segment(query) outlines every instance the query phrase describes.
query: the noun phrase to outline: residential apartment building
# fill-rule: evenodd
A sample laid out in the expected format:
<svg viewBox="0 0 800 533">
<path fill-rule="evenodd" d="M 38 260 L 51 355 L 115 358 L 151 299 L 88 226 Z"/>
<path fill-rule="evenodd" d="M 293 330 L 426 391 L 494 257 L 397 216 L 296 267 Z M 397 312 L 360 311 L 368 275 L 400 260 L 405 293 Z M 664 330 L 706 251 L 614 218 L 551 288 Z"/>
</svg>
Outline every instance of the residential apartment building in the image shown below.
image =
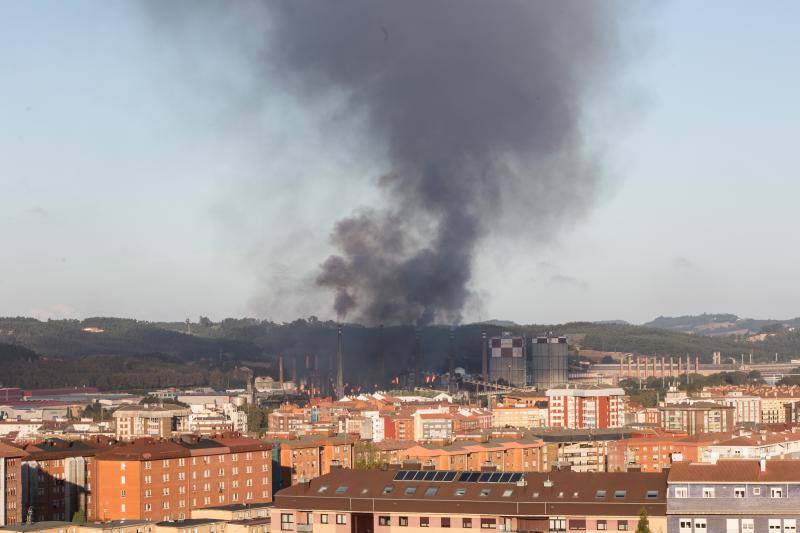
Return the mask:
<svg viewBox="0 0 800 533">
<path fill-rule="evenodd" d="M 113 417 L 116 424 L 116 437 L 121 440 L 130 440 L 138 438 L 169 438 L 177 434 L 190 432 L 189 421 L 191 410 L 182 408 L 171 408 L 152 405 L 122 406 L 113 412 Z"/>
<path fill-rule="evenodd" d="M 800 461 L 723 459 L 713 463 L 675 462 L 671 468 L 668 479 L 667 517 L 669 533 L 796 533 L 800 503 Z"/>
<path fill-rule="evenodd" d="M 734 407 L 710 402 L 698 402 L 696 403 L 681 403 L 669 404 L 658 407 L 661 414 L 661 427 L 667 431 L 682 432 L 687 434 L 731 432 L 734 428 Z"/>
<path fill-rule="evenodd" d="M 660 472 L 670 467 L 674 459 L 690 461 L 699 461 L 703 456 L 706 448 L 703 443 L 693 439 L 686 439 L 681 436 L 662 435 L 658 436 L 633 438 L 609 442 L 607 459 L 608 471 L 624 471 L 630 468 L 639 468 L 643 472 Z"/>
<path fill-rule="evenodd" d="M 598 429 L 622 427 L 625 422 L 625 392 L 620 388 L 606 388 L 598 387 L 577 389 L 566 388 L 550 389 L 546 391 L 549 406 L 548 415 L 548 427 L 553 428 L 582 429 Z"/>
<path fill-rule="evenodd" d="M 271 441 L 273 447 L 274 477 L 275 490 L 292 485 L 300 481 L 306 481 L 320 476 L 329 473 L 332 467 L 337 465 L 347 468 L 351 468 L 354 462 L 354 445 L 360 438 L 344 434 L 330 437 L 311 436 L 294 439 L 278 439 Z"/>
<path fill-rule="evenodd" d="M 26 453 L 22 450 L 0 442 L 0 526 L 22 523 L 24 516 L 24 509 L 22 503 L 22 482 L 21 465 Z"/>
<path fill-rule="evenodd" d="M 426 468 L 430 467 L 443 470 L 479 470 L 488 466 L 500 471 L 535 472 L 548 471 L 552 463 L 541 439 L 529 438 L 495 439 L 487 442 L 457 441 L 451 444 L 441 446 L 431 445 L 415 445 L 401 452 L 402 460 L 418 463 Z"/>
<path fill-rule="evenodd" d="M 741 431 L 727 439 L 721 440 L 707 447 L 708 458 L 740 458 L 747 459 L 780 458 L 800 453 L 800 432 L 797 427 L 790 430 L 782 432 L 772 432 L 764 430 L 755 432 L 747 431 Z"/>
<path fill-rule="evenodd" d="M 156 522 L 163 520 L 179 520 L 187 518 L 193 509 L 240 503 L 262 503 L 272 501 L 272 460 L 271 445 L 262 441 L 234 435 L 226 435 L 209 439 L 186 436 L 178 440 L 141 439 L 128 444 L 117 445 L 96 455 L 91 490 L 92 502 L 89 506 L 89 520 L 144 520 Z"/>
<path fill-rule="evenodd" d="M 23 493 L 23 503 L 26 513 L 31 510 L 31 519 L 35 521 L 47 521 L 72 520 L 76 513 L 81 512 L 86 516 L 92 497 L 90 493 L 95 456 L 111 446 L 108 440 L 100 438 L 86 441 L 69 441 L 57 439 L 50 439 L 23 447 L 27 455 L 22 465 Z"/>
<path fill-rule="evenodd" d="M 491 408 L 492 416 L 492 427 L 500 428 L 507 427 L 532 429 L 533 428 L 542 428 L 547 427 L 548 421 L 548 415 L 547 402 L 543 407 L 520 405 L 496 405 Z"/>
<path fill-rule="evenodd" d="M 305 533 L 420 533 L 427 531 L 467 530 L 517 532 L 575 532 L 635 531 L 640 511 L 646 510 L 652 533 L 667 533 L 666 523 L 665 474 L 633 472 L 594 474 L 559 471 L 544 473 L 463 472 L 433 470 L 336 470 L 325 476 L 285 489 L 277 494 L 272 516 L 275 531 Z"/>
</svg>

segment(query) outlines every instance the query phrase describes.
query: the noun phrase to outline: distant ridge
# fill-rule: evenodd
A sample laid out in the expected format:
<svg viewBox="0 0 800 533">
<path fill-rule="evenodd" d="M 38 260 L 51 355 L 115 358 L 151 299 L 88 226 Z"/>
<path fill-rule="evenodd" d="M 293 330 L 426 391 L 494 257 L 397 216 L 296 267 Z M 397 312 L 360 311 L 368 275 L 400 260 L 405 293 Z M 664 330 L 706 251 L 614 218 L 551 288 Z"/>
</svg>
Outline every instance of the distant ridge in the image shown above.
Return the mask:
<svg viewBox="0 0 800 533">
<path fill-rule="evenodd" d="M 712 336 L 751 335 L 762 333 L 774 333 L 784 329 L 800 326 L 800 318 L 784 319 L 763 319 L 741 318 L 735 314 L 725 313 L 705 313 L 698 315 L 688 315 L 673 317 L 660 316 L 649 322 L 643 324 L 641 326 L 699 335 Z"/>
</svg>

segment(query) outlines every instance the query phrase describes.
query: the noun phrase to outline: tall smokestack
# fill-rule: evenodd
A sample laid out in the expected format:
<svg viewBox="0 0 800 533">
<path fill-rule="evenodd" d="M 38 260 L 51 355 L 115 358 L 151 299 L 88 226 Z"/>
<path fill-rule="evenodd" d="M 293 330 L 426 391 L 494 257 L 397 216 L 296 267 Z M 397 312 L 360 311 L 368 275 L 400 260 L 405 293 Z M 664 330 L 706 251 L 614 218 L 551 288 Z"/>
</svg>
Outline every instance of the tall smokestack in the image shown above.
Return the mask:
<svg viewBox="0 0 800 533">
<path fill-rule="evenodd" d="M 454 377 L 455 361 L 454 334 L 455 331 L 451 330 L 449 340 L 449 370 L 448 389 L 451 393 L 455 391 L 455 381 Z"/>
<path fill-rule="evenodd" d="M 386 373 L 384 343 L 384 328 L 383 324 L 380 324 L 379 329 L 378 349 L 379 363 L 379 380 L 378 382 L 379 386 L 383 386 L 386 381 Z"/>
<path fill-rule="evenodd" d="M 336 362 L 336 374 L 335 379 L 336 395 L 339 400 L 344 396 L 343 364 L 342 337 L 342 325 L 338 325 L 337 330 L 337 339 Z"/>
<path fill-rule="evenodd" d="M 482 378 L 485 388 L 488 383 L 488 362 L 487 343 L 487 339 L 486 332 L 481 332 L 482 356 Z"/>
<path fill-rule="evenodd" d="M 415 331 L 415 341 L 413 359 L 413 373 L 414 387 L 419 387 L 421 384 L 421 358 L 422 360 L 421 347 L 420 332 L 418 328 Z"/>
</svg>

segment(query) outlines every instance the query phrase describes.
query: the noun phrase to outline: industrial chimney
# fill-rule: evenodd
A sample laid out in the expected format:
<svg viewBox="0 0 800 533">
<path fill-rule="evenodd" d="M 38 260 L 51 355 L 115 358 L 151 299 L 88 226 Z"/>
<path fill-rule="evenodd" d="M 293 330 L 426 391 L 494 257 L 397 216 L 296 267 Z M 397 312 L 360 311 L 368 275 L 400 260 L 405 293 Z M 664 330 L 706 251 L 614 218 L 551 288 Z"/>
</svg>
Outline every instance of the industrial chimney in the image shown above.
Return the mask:
<svg viewBox="0 0 800 533">
<path fill-rule="evenodd" d="M 487 340 L 486 333 L 485 331 L 481 333 L 482 355 L 482 378 L 485 388 L 488 383 L 488 363 L 487 344 Z"/>
<path fill-rule="evenodd" d="M 454 377 L 455 361 L 454 338 L 454 331 L 451 329 L 449 340 L 449 366 L 448 389 L 450 393 L 455 392 L 455 381 Z"/>
<path fill-rule="evenodd" d="M 415 341 L 413 359 L 413 384 L 414 388 L 421 386 L 421 370 L 422 358 L 420 334 L 418 327 L 415 331 Z"/>
<path fill-rule="evenodd" d="M 340 399 L 344 396 L 343 364 L 342 339 L 342 325 L 338 325 L 337 330 L 337 339 L 336 362 L 336 377 L 335 381 L 337 398 Z"/>
</svg>

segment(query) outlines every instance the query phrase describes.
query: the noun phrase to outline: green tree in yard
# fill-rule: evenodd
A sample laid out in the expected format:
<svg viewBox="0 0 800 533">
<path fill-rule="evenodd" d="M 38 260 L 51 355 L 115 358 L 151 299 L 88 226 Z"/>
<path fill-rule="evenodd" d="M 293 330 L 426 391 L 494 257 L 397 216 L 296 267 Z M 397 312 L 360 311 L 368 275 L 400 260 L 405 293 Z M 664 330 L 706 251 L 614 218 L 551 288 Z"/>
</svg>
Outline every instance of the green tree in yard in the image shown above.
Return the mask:
<svg viewBox="0 0 800 533">
<path fill-rule="evenodd" d="M 77 510 L 73 515 L 72 519 L 72 523 L 79 524 L 83 524 L 86 522 L 86 518 L 85 511 L 83 510 Z"/>
<path fill-rule="evenodd" d="M 642 509 L 639 516 L 640 516 L 636 531 L 636 533 L 652 533 L 651 528 L 650 530 L 648 516 L 646 509 Z"/>
</svg>

